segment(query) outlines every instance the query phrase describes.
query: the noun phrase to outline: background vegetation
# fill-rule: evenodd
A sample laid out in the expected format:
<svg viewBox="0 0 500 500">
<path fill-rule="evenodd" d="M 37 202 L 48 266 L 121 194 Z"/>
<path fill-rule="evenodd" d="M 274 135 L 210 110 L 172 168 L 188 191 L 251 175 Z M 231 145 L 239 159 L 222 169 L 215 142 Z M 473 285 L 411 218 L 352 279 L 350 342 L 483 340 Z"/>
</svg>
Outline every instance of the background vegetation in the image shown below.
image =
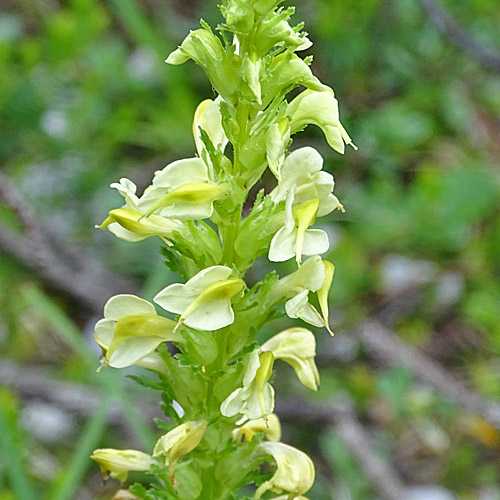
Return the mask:
<svg viewBox="0 0 500 500">
<path fill-rule="evenodd" d="M 440 5 L 428 0 L 306 0 L 297 7 L 296 21 L 304 20 L 314 44 L 314 71 L 337 91 L 344 123 L 360 149 L 341 157 L 329 151 L 319 131 L 309 130 L 293 143 L 312 142 L 327 159 L 327 169 L 336 176 L 336 192 L 348 211 L 330 218 L 325 227 L 336 244 L 328 257 L 337 267 L 331 298 L 334 338 L 317 331 L 322 390 L 310 397 L 283 368 L 276 376 L 278 400 L 278 413 L 285 422 L 285 438 L 316 458 L 318 480 L 309 497 L 316 500 L 429 499 L 500 500 L 500 364 L 500 217 L 500 55 L 498 0 L 449 0 Z M 162 61 L 202 16 L 213 25 L 220 19 L 214 2 L 191 0 L 3 0 L 0 9 L 0 422 L 0 500 L 110 499 L 119 486 L 112 481 L 103 485 L 97 466 L 87 458 L 94 447 L 148 448 L 160 432 L 149 422 L 159 414 L 157 403 L 115 369 L 96 374 L 99 353 L 91 338 L 106 298 L 121 291 L 150 297 L 172 278 L 160 259 L 158 240 L 131 245 L 93 228 L 119 200 L 107 185 L 125 175 L 145 187 L 153 172 L 175 159 L 193 155 L 191 120 L 197 102 L 214 94 L 196 66 L 168 67 Z"/>
</svg>

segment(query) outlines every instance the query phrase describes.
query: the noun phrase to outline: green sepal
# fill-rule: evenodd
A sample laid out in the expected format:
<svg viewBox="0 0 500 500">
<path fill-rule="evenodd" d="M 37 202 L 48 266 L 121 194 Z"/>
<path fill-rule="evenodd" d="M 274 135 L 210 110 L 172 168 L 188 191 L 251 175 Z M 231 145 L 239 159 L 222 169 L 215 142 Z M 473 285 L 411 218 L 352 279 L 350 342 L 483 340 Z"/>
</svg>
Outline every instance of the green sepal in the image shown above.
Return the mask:
<svg viewBox="0 0 500 500">
<path fill-rule="evenodd" d="M 222 122 L 222 126 L 227 137 L 232 144 L 234 144 L 238 141 L 240 129 L 237 119 L 236 114 L 236 109 L 226 101 L 222 101 L 220 104 L 220 109 Z"/>
<path fill-rule="evenodd" d="M 288 47 L 294 49 L 297 45 L 297 43 L 293 43 L 290 34 L 290 28 L 287 23 L 286 25 L 289 29 L 284 29 L 285 24 L 295 11 L 295 7 L 290 7 L 286 9 L 281 8 L 276 12 L 271 15 L 266 17 L 260 24 L 254 36 L 254 46 L 259 56 L 261 57 L 267 54 L 271 48 L 280 43 L 284 43 Z"/>
<path fill-rule="evenodd" d="M 181 276 L 186 280 L 190 278 L 200 271 L 214 265 L 219 265 L 222 259 L 222 251 L 219 238 L 215 230 L 206 223 L 202 221 L 183 221 L 188 230 L 182 234 L 178 231 L 174 231 L 170 246 L 166 249 L 162 249 L 162 254 L 167 258 L 166 265 L 172 265 L 171 269 L 177 272 L 182 272 Z M 181 263 L 183 264 L 179 265 L 179 258 L 182 257 Z"/>
<path fill-rule="evenodd" d="M 202 491 L 203 485 L 201 478 L 193 463 L 185 462 L 177 464 L 175 471 L 175 476 L 177 487 L 178 498 L 182 498 L 184 500 L 195 500 L 199 498 Z"/>
<path fill-rule="evenodd" d="M 244 294 L 243 298 L 236 304 L 233 307 L 235 314 L 234 332 L 229 339 L 230 354 L 239 352 L 248 342 L 252 340 L 261 329 L 265 323 L 276 317 L 277 306 L 273 305 L 266 305 L 266 298 L 279 279 L 274 271 L 273 271 Z"/>
<path fill-rule="evenodd" d="M 167 367 L 168 373 L 164 377 L 168 384 L 173 397 L 181 406 L 186 412 L 187 418 L 193 418 L 192 415 L 196 415 L 204 403 L 207 389 L 204 377 L 192 366 L 184 364 L 181 360 L 171 356 L 166 347 L 160 346 L 158 350 Z"/>
<path fill-rule="evenodd" d="M 219 351 L 217 342 L 212 332 L 200 331 L 185 327 L 184 327 L 181 332 L 186 342 L 185 348 L 183 350 L 185 355 L 193 362 L 201 366 L 205 366 L 211 364 L 217 357 Z"/>
<path fill-rule="evenodd" d="M 307 58 L 303 60 L 296 55 L 290 52 L 284 52 L 269 59 L 266 70 L 262 79 L 262 105 L 265 106 L 278 95 L 282 96 L 301 85 L 313 90 L 320 91 L 324 90 L 324 85 L 312 73 L 309 67 L 311 59 Z"/>
<path fill-rule="evenodd" d="M 219 483 L 228 491 L 234 491 L 249 483 L 248 475 L 259 470 L 259 466 L 262 462 L 262 458 L 257 458 L 253 455 L 255 448 L 262 440 L 264 433 L 261 434 L 255 435 L 251 442 L 241 443 L 238 444 L 230 442 L 224 451 L 222 452 L 215 468 L 215 476 Z"/>
<path fill-rule="evenodd" d="M 245 34 L 251 31 L 254 25 L 255 17 L 254 9 L 249 4 L 247 0 L 229 0 L 226 5 L 218 6 L 226 20 L 226 26 L 229 31 L 239 34 Z"/>
<path fill-rule="evenodd" d="M 154 418 L 153 420 L 158 429 L 164 433 L 165 433 L 171 430 L 172 428 L 172 424 L 165 421 L 159 418 Z"/>
<path fill-rule="evenodd" d="M 275 214 L 278 210 L 276 205 L 268 195 L 259 203 L 261 197 L 257 198 L 253 208 L 249 215 L 245 218 L 240 228 L 239 235 L 236 239 L 235 244 L 235 252 L 240 258 L 237 264 L 239 269 L 243 270 L 251 266 L 256 258 L 266 253 L 274 233 L 267 231 L 267 228 L 270 217 Z"/>
<path fill-rule="evenodd" d="M 202 269 L 212 266 L 220 264 L 222 259 L 222 250 L 219 237 L 216 231 L 209 225 L 203 221 L 186 221 L 185 223 L 193 242 L 195 251 L 196 249 L 199 254 L 201 248 L 205 250 L 207 256 L 207 260 Z"/>
<path fill-rule="evenodd" d="M 171 271 L 186 279 L 184 270 L 182 260 L 178 252 L 173 249 L 173 248 L 169 246 L 165 246 L 160 249 L 161 255 L 165 258 L 164 263 Z"/>
<path fill-rule="evenodd" d="M 250 0 L 253 7 L 259 14 L 264 15 L 268 14 L 270 11 L 275 9 L 279 4 L 283 2 L 283 0 Z"/>
<path fill-rule="evenodd" d="M 131 493 L 136 496 L 140 499 L 146 500 L 148 492 L 145 487 L 142 484 L 136 483 L 128 487 L 130 493 Z"/>
<path fill-rule="evenodd" d="M 215 148 L 208 134 L 204 129 L 200 127 L 199 130 L 200 137 L 205 148 L 203 154 L 205 163 L 211 163 L 214 171 L 215 180 L 219 183 L 221 174 L 230 173 L 232 168 L 232 163 L 220 150 Z M 208 158 L 204 157 L 208 154 Z"/>
<path fill-rule="evenodd" d="M 160 407 L 166 416 L 171 420 L 171 424 L 165 422 L 166 426 L 165 431 L 168 432 L 173 426 L 179 425 L 182 421 L 182 419 L 177 412 L 173 404 L 174 398 L 173 392 L 168 385 L 161 395 L 162 400 L 160 403 Z"/>
<path fill-rule="evenodd" d="M 242 379 L 244 366 L 242 362 L 236 362 L 215 373 L 214 377 L 216 381 L 214 385 L 214 397 L 220 402 L 224 401 L 240 384 Z"/>
</svg>

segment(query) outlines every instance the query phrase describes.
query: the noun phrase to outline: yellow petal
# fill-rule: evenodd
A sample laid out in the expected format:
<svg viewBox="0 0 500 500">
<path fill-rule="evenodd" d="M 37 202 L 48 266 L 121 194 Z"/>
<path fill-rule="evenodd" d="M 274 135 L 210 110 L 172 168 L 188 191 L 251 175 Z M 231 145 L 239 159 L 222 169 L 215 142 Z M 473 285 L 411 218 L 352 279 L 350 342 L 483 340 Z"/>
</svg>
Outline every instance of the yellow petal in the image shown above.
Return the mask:
<svg viewBox="0 0 500 500">
<path fill-rule="evenodd" d="M 335 268 L 335 266 L 331 263 L 329 261 L 323 260 L 325 271 L 325 279 L 322 286 L 317 292 L 321 311 L 323 318 L 325 322 L 325 326 L 332 336 L 333 334 L 329 326 L 329 319 L 328 296 L 329 292 L 333 279 Z"/>
</svg>

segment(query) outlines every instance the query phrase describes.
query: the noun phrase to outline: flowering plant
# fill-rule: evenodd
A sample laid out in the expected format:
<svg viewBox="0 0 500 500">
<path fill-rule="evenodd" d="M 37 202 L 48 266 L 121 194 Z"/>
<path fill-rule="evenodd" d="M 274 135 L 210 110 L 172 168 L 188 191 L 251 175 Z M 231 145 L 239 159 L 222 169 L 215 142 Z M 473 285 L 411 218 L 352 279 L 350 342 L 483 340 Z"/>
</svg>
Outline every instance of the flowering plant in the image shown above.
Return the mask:
<svg viewBox="0 0 500 500">
<path fill-rule="evenodd" d="M 329 145 L 341 154 L 351 141 L 339 120 L 338 104 L 331 89 L 320 82 L 310 71 L 311 57 L 301 59 L 296 53 L 312 45 L 300 26 L 288 24 L 294 8 L 279 8 L 280 0 L 224 0 L 220 8 L 226 20 L 214 31 L 202 21 L 202 28 L 191 32 L 165 62 L 177 65 L 192 59 L 204 70 L 219 97 L 204 101 L 197 107 L 192 128 L 198 156 L 176 161 L 156 173 L 152 183 L 139 198 L 136 186 L 127 178 L 111 185 L 124 199 L 125 205 L 111 211 L 100 227 L 131 243 L 155 236 L 161 238 L 166 264 L 184 280 L 167 286 L 155 296 L 154 304 L 133 295 L 113 296 L 104 307 L 104 318 L 97 323 L 94 337 L 103 350 L 103 364 L 117 368 L 138 365 L 158 376 L 165 413 L 172 421 L 151 451 L 96 449 L 92 456 L 106 476 L 126 481 L 129 471 L 148 471 L 154 478 L 148 490 L 138 484 L 130 486 L 130 493 L 142 499 L 218 500 L 245 498 L 245 485 L 255 485 L 254 499 L 274 493 L 284 499 L 302 498 L 314 482 L 314 467 L 308 455 L 280 441 L 281 428 L 274 410 L 275 393 L 271 382 L 276 359 L 291 364 L 302 384 L 316 392 L 320 378 L 314 360 L 316 348 L 314 334 L 302 327 L 288 328 L 259 346 L 255 337 L 266 323 L 284 313 L 316 327 L 328 328 L 328 293 L 333 280 L 334 266 L 319 256 L 330 248 L 327 233 L 311 227 L 317 218 L 344 208 L 333 193 L 333 177 L 322 170 L 323 158 L 310 146 L 287 153 L 294 134 L 312 123 L 322 129 Z M 244 276 L 258 257 L 266 254 L 272 263 L 295 259 L 297 270 L 281 279 L 273 272 L 251 287 Z M 272 192 L 259 191 L 250 209 L 250 193 L 268 167 L 277 180 Z M 301 85 L 306 89 L 288 102 L 288 92 Z M 174 409 L 174 401 L 184 409 L 181 417 Z M 316 293 L 319 309 L 309 301 Z M 261 464 L 272 463 L 264 473 Z"/>
</svg>

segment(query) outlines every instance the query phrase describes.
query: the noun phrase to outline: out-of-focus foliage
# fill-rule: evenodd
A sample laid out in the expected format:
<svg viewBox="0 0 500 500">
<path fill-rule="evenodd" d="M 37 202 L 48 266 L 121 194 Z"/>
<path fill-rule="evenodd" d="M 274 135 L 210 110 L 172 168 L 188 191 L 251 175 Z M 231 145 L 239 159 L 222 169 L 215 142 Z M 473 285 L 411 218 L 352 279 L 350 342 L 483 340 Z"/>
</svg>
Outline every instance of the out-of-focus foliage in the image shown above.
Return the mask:
<svg viewBox="0 0 500 500">
<path fill-rule="evenodd" d="M 331 218 L 326 228 L 336 246 L 328 257 L 336 266 L 331 315 L 336 336 L 332 339 L 318 331 L 319 352 L 329 352 L 331 362 L 321 368 L 322 391 L 312 398 L 327 401 L 343 390 L 352 395 L 379 452 L 394 464 L 408 485 L 435 485 L 435 494 L 450 492 L 460 499 L 500 499 L 500 437 L 495 429 L 477 417 L 466 414 L 417 381 L 404 366 L 389 368 L 376 365 L 347 332 L 388 303 L 407 296 L 412 306 L 398 315 L 394 328 L 401 339 L 420 348 L 484 396 L 500 399 L 499 365 L 500 335 L 500 169 L 500 75 L 485 69 L 469 54 L 458 51 L 431 25 L 415 0 L 306 0 L 299 5 L 297 19 L 303 19 L 314 43 L 314 71 L 339 94 L 343 121 L 360 149 L 338 158 L 328 152 L 316 130 L 307 130 L 309 142 L 318 136 L 317 148 L 328 158 L 328 170 L 337 177 L 337 193 L 348 212 Z M 92 228 L 118 201 L 107 185 L 125 175 L 141 186 L 168 161 L 193 154 L 190 120 L 197 103 L 213 94 L 195 65 L 169 68 L 162 61 L 193 24 L 192 11 L 212 22 L 219 19 L 214 1 L 75 0 L 42 2 L 7 0 L 0 6 L 0 163 L 47 230 L 88 253 L 115 272 L 124 272 L 146 286 L 143 293 L 152 295 L 163 286 L 164 272 L 155 244 L 129 245 Z M 0 253 L 0 348 L 3 360 L 42 366 L 59 379 L 84 385 L 121 405 L 130 433 L 106 424 L 105 411 L 87 419 L 36 398 L 22 400 L 7 388 L 0 393 L 0 433 L 10 437 L 0 441 L 0 500 L 32 498 L 63 499 L 110 498 L 117 485 L 102 486 L 97 468 L 86 459 L 92 448 L 139 446 L 151 442 L 154 431 L 136 416 L 133 385 L 126 383 L 127 399 L 120 379 L 110 370 L 103 371 L 98 385 L 95 378 L 99 352 L 88 342 L 94 319 L 78 305 L 44 286 L 12 258 Z M 317 459 L 319 476 L 310 498 L 367 500 L 378 498 L 336 433 L 297 424 L 293 441 Z M 459 1 L 444 3 L 471 36 L 500 51 L 498 0 Z M 0 221 L 11 228 L 19 227 L 9 208 L 0 206 Z M 285 394 L 291 379 L 278 373 L 276 382 Z"/>
</svg>

